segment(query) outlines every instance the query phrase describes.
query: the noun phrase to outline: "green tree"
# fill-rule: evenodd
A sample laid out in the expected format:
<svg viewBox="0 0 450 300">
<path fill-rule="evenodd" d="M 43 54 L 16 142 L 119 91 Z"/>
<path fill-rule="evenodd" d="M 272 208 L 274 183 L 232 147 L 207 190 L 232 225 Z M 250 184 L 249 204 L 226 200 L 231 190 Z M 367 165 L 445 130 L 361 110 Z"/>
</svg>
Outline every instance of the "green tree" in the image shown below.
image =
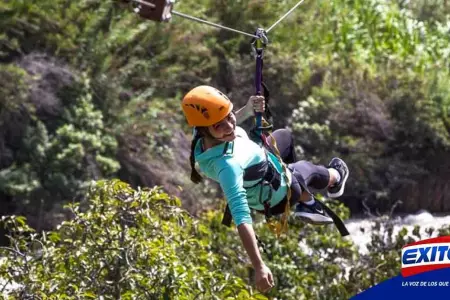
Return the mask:
<svg viewBox="0 0 450 300">
<path fill-rule="evenodd" d="M 123 181 L 99 181 L 92 185 L 88 194 L 89 206 L 83 209 L 77 204 L 67 205 L 72 215 L 71 220 L 62 222 L 55 230 L 38 233 L 26 224 L 25 218 L 20 216 L 3 217 L 1 222 L 10 232 L 10 246 L 0 248 L 0 277 L 5 283 L 14 282 L 20 285 L 9 298 L 22 298 L 63 299 L 96 298 L 102 296 L 107 299 L 268 299 L 263 295 L 253 291 L 253 273 L 236 231 L 221 225 L 221 212 L 211 211 L 200 218 L 195 218 L 180 207 L 180 200 L 169 196 L 158 187 L 134 190 Z M 361 254 L 349 239 L 340 237 L 334 226 L 316 226 L 291 222 L 288 233 L 279 239 L 255 215 L 255 228 L 265 245 L 265 259 L 274 274 L 276 287 L 266 296 L 281 299 L 347 299 L 374 285 L 399 274 L 401 249 L 404 245 L 431 236 L 437 229 L 427 229 L 425 235 L 421 234 L 418 225 L 410 235 L 405 228 L 395 235 L 393 224 L 388 218 L 375 222 L 367 253 Z M 344 219 L 348 217 L 348 209 L 334 201 L 328 201 L 329 205 Z M 448 235 L 450 228 L 445 227 L 438 230 L 437 235 Z"/>
<path fill-rule="evenodd" d="M 61 124 L 54 132 L 49 132 L 46 125 L 39 119 L 35 119 L 32 125 L 26 127 L 26 132 L 22 140 L 20 149 L 17 153 L 17 159 L 15 163 L 0 171 L 1 191 L 5 194 L 10 195 L 19 201 L 23 210 L 39 218 L 38 223 L 33 222 L 34 226 L 41 228 L 41 214 L 46 211 L 50 211 L 58 202 L 71 200 L 75 198 L 82 199 L 91 180 L 112 176 L 118 171 L 119 165 L 114 158 L 117 145 L 115 138 L 104 126 L 101 112 L 94 108 L 87 81 L 85 87 L 76 99 L 71 98 L 71 103 L 66 106 Z"/>
<path fill-rule="evenodd" d="M 231 275 L 229 271 L 216 268 L 220 260 L 219 255 L 209 250 L 210 240 L 197 238 L 198 232 L 208 230 L 203 223 L 194 219 L 179 207 L 180 203 L 178 199 L 170 197 L 157 188 L 133 190 L 125 183 L 118 181 L 101 181 L 92 186 L 88 196 L 90 200 L 88 210 L 82 212 L 79 205 L 69 205 L 74 219 L 61 223 L 57 230 L 38 234 L 26 224 L 23 217 L 3 217 L 3 224 L 12 232 L 11 246 L 1 248 L 1 254 L 9 259 L 0 263 L 0 278 L 18 283 L 22 286 L 10 297 L 35 297 L 45 299 L 87 299 L 101 296 L 108 299 L 267 299 L 261 295 L 254 294 L 241 278 Z"/>
</svg>

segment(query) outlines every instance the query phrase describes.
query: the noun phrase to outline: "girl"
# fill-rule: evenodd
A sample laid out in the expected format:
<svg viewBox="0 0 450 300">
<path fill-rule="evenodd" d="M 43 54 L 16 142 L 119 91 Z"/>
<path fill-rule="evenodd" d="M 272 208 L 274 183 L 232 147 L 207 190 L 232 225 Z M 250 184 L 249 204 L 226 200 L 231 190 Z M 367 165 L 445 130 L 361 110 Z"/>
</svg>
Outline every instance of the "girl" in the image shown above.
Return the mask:
<svg viewBox="0 0 450 300">
<path fill-rule="evenodd" d="M 188 124 L 194 128 L 194 135 L 191 147 L 190 161 L 192 170 L 191 179 L 194 183 L 198 183 L 203 179 L 194 166 L 197 161 L 200 170 L 205 176 L 219 183 L 226 199 L 243 245 L 255 270 L 256 287 L 262 292 L 268 291 L 274 284 L 271 272 L 261 258 L 252 224 L 250 209 L 261 211 L 270 210 L 270 214 L 280 214 L 284 212 L 287 199 L 288 185 L 290 181 L 291 196 L 289 205 L 296 205 L 294 216 L 313 224 L 329 224 L 334 221 L 324 212 L 321 204 L 314 200 L 313 193 L 322 191 L 326 191 L 329 197 L 338 197 L 342 195 L 349 172 L 345 162 L 338 158 L 333 158 L 327 168 L 304 161 L 295 161 L 295 155 L 290 132 L 285 129 L 274 131 L 273 136 L 280 151 L 282 162 L 272 153 L 272 149 L 267 149 L 250 140 L 243 129 L 236 126 L 237 120 L 242 121 L 253 115 L 253 108 L 257 112 L 264 112 L 264 98 L 260 96 L 251 96 L 246 106 L 234 113 L 232 103 L 225 94 L 210 86 L 198 86 L 186 94 L 181 104 Z M 289 165 L 283 169 L 283 161 Z"/>
</svg>

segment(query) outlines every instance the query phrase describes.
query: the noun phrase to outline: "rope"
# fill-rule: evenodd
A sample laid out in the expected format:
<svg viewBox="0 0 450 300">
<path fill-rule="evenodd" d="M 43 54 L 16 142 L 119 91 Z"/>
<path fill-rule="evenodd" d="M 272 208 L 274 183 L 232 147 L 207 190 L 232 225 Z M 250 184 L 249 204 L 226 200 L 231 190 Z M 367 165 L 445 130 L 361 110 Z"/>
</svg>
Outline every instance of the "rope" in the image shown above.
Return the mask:
<svg viewBox="0 0 450 300">
<path fill-rule="evenodd" d="M 138 0 L 132 0 L 132 1 L 140 4 L 151 8 L 155 8 L 156 7 L 155 4 L 144 1 Z"/>
<path fill-rule="evenodd" d="M 260 37 L 254 34 L 252 34 L 242 31 L 238 30 L 218 24 L 208 21 L 189 15 L 173 10 L 172 9 L 171 13 L 178 16 L 194 21 L 225 30 L 237 33 L 254 38 L 259 39 Z M 295 10 L 298 6 L 302 4 L 305 0 L 301 0 L 292 8 L 284 15 L 273 24 L 266 32 L 267 33 L 270 31 L 283 20 Z M 155 4 L 151 3 L 141 0 L 130 0 L 132 1 L 151 8 L 155 8 Z"/>
<path fill-rule="evenodd" d="M 303 0 L 300 1 L 290 10 L 278 20 L 267 30 L 266 29 L 266 33 L 269 33 L 270 29 L 271 30 L 277 25 L 290 14 L 300 5 L 305 1 Z"/>
<path fill-rule="evenodd" d="M 219 28 L 233 32 L 241 34 L 258 39 L 259 37 L 253 34 L 248 33 L 238 30 L 228 27 L 221 25 L 208 21 L 195 17 L 182 13 L 172 10 L 172 14 L 191 20 L 196 21 L 200 23 L 206 24 L 211 26 Z M 135 1 L 137 0 L 132 0 Z"/>
</svg>

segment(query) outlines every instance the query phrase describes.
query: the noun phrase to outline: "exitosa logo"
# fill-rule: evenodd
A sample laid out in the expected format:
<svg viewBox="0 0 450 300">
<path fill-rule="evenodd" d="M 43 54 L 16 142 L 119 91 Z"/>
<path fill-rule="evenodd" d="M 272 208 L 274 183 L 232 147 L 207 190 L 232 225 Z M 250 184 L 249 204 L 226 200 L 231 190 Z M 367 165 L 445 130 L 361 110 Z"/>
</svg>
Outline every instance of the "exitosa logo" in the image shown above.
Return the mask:
<svg viewBox="0 0 450 300">
<path fill-rule="evenodd" d="M 402 264 L 401 273 L 403 277 L 406 277 L 429 271 L 450 267 L 450 236 L 433 238 L 415 242 L 407 245 L 402 248 Z"/>
</svg>

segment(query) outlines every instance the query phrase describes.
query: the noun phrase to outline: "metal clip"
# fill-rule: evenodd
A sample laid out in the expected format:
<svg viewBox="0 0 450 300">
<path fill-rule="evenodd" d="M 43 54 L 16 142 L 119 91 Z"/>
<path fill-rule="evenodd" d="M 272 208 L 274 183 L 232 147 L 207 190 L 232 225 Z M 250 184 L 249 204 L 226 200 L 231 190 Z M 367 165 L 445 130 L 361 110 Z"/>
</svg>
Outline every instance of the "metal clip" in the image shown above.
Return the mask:
<svg viewBox="0 0 450 300">
<path fill-rule="evenodd" d="M 255 35 L 258 37 L 253 39 L 251 44 L 252 50 L 252 52 L 255 57 L 259 55 L 262 57 L 263 55 L 263 50 L 265 46 L 269 43 L 265 30 L 262 28 L 257 28 Z"/>
</svg>

